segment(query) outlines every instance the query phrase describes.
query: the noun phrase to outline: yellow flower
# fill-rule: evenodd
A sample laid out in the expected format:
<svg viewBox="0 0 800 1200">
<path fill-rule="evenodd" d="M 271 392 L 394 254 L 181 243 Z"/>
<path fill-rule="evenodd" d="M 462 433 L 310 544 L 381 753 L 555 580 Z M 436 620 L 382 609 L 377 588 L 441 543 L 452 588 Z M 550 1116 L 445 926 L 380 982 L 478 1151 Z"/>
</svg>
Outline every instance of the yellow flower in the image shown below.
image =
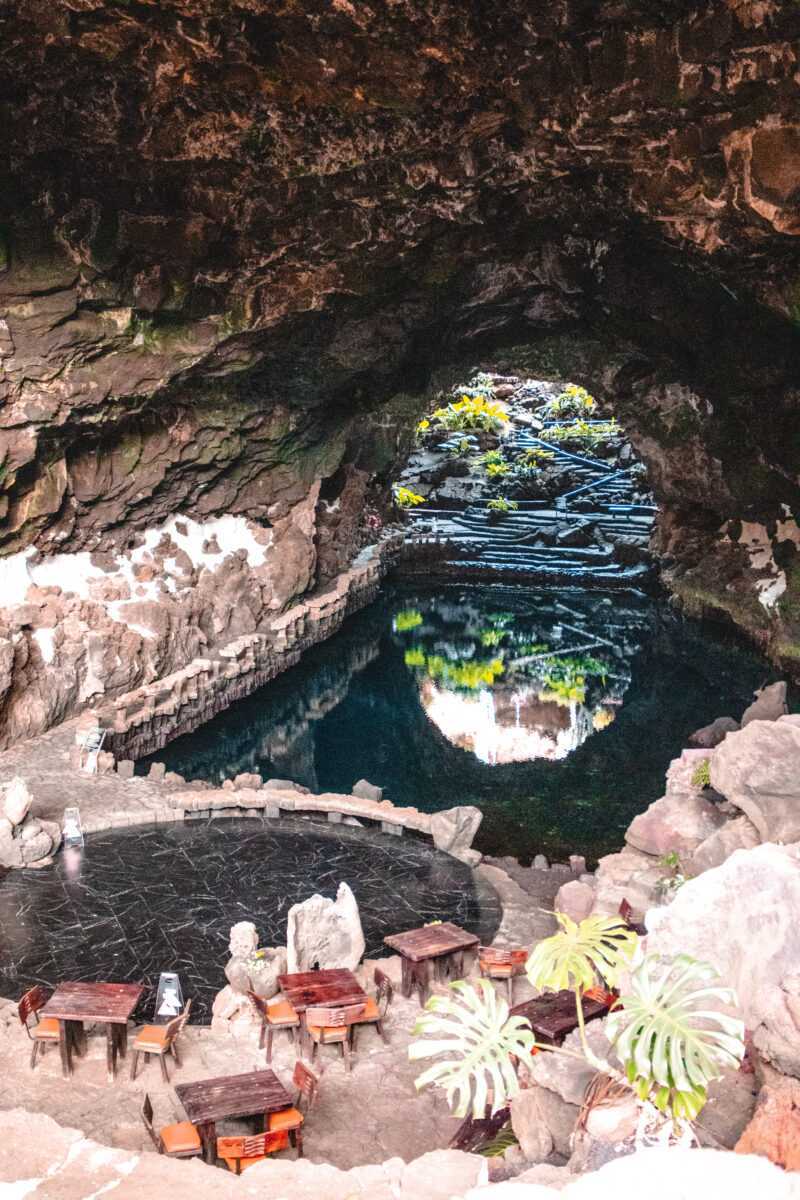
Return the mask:
<svg viewBox="0 0 800 1200">
<path fill-rule="evenodd" d="M 430 428 L 430 421 L 427 419 L 423 419 L 418 422 L 417 427 L 417 431 L 422 432 Z"/>
</svg>

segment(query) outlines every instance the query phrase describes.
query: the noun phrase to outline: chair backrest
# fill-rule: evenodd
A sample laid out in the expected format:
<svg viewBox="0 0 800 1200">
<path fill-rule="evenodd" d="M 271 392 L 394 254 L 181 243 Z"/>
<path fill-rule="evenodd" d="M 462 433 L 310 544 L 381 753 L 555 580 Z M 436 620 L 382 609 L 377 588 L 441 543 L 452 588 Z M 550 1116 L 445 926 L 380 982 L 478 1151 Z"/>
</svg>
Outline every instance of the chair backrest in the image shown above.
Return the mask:
<svg viewBox="0 0 800 1200">
<path fill-rule="evenodd" d="M 18 1013 L 21 1024 L 27 1028 L 29 1017 L 36 1014 L 45 1004 L 49 997 L 47 990 L 41 985 L 35 985 L 24 994 L 18 1003 Z"/>
<path fill-rule="evenodd" d="M 522 966 L 528 957 L 528 953 L 525 949 L 510 947 L 493 947 L 479 946 L 479 960 L 489 965 L 511 967 Z"/>
<path fill-rule="evenodd" d="M 374 980 L 376 987 L 376 997 L 381 1015 L 383 1017 L 392 1001 L 394 993 L 394 987 L 391 980 L 388 975 L 379 968 L 375 968 L 374 975 Z"/>
<path fill-rule="evenodd" d="M 285 1131 L 278 1132 L 268 1132 L 250 1136 L 228 1137 L 224 1138 L 224 1152 L 226 1157 L 239 1159 L 258 1158 L 284 1148 L 288 1142 Z"/>
<path fill-rule="evenodd" d="M 268 1007 L 266 1001 L 250 990 L 246 992 L 247 996 L 256 1013 L 262 1021 L 266 1021 L 268 1014 Z"/>
<path fill-rule="evenodd" d="M 633 915 L 633 909 L 627 899 L 623 898 L 620 903 L 618 912 L 623 921 L 628 922 L 630 921 Z"/>
<path fill-rule="evenodd" d="M 183 1012 L 169 1021 L 166 1026 L 165 1031 L 165 1037 L 168 1042 L 173 1042 L 182 1030 L 187 1022 L 189 1017 L 193 999 L 189 998 L 186 1003 Z"/>
<path fill-rule="evenodd" d="M 140 1112 L 143 1123 L 151 1139 L 158 1150 L 161 1150 L 160 1140 L 154 1128 L 153 1121 L 153 1107 L 148 1093 L 145 1093 L 143 1099 Z"/>
<path fill-rule="evenodd" d="M 302 1099 L 306 1110 L 311 1108 L 317 1097 L 319 1085 L 319 1078 L 301 1061 L 297 1059 L 293 1074 L 293 1082 L 298 1091 L 298 1102 Z"/>
<path fill-rule="evenodd" d="M 336 1007 L 322 1007 L 310 1008 L 306 1010 L 306 1020 L 308 1025 L 318 1026 L 328 1028 L 339 1028 L 355 1023 L 363 1014 L 366 1007 L 365 1003 Z"/>
</svg>

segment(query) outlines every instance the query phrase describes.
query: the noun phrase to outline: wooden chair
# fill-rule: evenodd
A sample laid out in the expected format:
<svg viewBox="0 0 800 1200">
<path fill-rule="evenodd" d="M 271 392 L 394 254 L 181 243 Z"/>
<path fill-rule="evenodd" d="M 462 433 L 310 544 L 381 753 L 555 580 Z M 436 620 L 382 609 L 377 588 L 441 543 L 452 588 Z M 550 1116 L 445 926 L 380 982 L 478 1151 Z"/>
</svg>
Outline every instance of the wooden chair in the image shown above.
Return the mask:
<svg viewBox="0 0 800 1200">
<path fill-rule="evenodd" d="M 524 949 L 479 946 L 478 961 L 480 976 L 498 981 L 505 981 L 507 989 L 509 1005 L 513 1004 L 513 978 L 521 973 L 528 958 L 528 951 Z"/>
<path fill-rule="evenodd" d="M 165 1126 L 156 1132 L 153 1123 L 153 1108 L 149 1095 L 145 1093 L 141 1109 L 141 1117 L 147 1131 L 159 1154 L 164 1154 L 170 1157 L 188 1158 L 200 1155 L 203 1149 L 200 1136 L 194 1125 L 188 1121 Z"/>
<path fill-rule="evenodd" d="M 166 1063 L 166 1054 L 171 1053 L 177 1066 L 181 1066 L 177 1046 L 177 1039 L 188 1020 L 192 1003 L 191 998 L 186 1004 L 183 1012 L 162 1026 L 152 1025 L 144 1026 L 134 1038 L 130 1077 L 133 1082 L 136 1077 L 139 1055 L 144 1053 L 146 1063 L 151 1055 L 156 1055 L 159 1059 L 163 1078 L 167 1083 L 169 1079 Z"/>
<path fill-rule="evenodd" d="M 296 1150 L 298 1158 L 303 1157 L 302 1127 L 306 1113 L 310 1110 L 316 1100 L 319 1086 L 319 1078 L 299 1059 L 294 1066 L 293 1083 L 298 1090 L 294 1106 L 267 1114 L 266 1122 L 269 1132 L 286 1132 Z"/>
<path fill-rule="evenodd" d="M 339 1046 L 346 1072 L 351 1070 L 351 1029 L 364 1013 L 366 1007 L 366 1003 L 340 1007 L 319 1007 L 307 1009 L 305 1016 L 307 1031 L 313 1042 L 311 1061 L 314 1062 L 320 1045 L 335 1044 Z"/>
<path fill-rule="evenodd" d="M 623 898 L 619 906 L 618 913 L 622 920 L 628 928 L 643 937 L 647 936 L 648 931 L 646 927 L 643 923 L 635 921 L 633 909 L 627 899 Z"/>
<path fill-rule="evenodd" d="M 376 987 L 376 995 L 368 999 L 362 1016 L 354 1022 L 352 1033 L 352 1044 L 354 1049 L 356 1044 L 356 1033 L 359 1026 L 366 1024 L 374 1024 L 383 1041 L 388 1044 L 388 1039 L 383 1024 L 394 995 L 394 987 L 388 975 L 377 967 L 374 972 L 374 980 Z"/>
<path fill-rule="evenodd" d="M 266 1040 L 266 1063 L 271 1066 L 274 1034 L 276 1030 L 288 1030 L 290 1042 L 295 1043 L 295 1030 L 300 1028 L 300 1016 L 288 1000 L 281 998 L 268 1002 L 252 992 L 247 992 L 248 997 L 261 1022 L 259 1048 L 263 1048 Z"/>
<path fill-rule="evenodd" d="M 59 1020 L 48 1016 L 41 1020 L 38 1014 L 49 998 L 47 990 L 41 985 L 36 985 L 24 994 L 18 1004 L 19 1019 L 32 1043 L 30 1066 L 33 1070 L 40 1050 L 43 1054 L 47 1043 L 59 1044 Z M 30 1017 L 34 1017 L 34 1024 L 30 1023 Z"/>
<path fill-rule="evenodd" d="M 288 1135 L 284 1132 L 274 1133 L 267 1132 L 251 1136 L 230 1136 L 217 1138 L 217 1156 L 224 1161 L 229 1170 L 238 1176 L 244 1170 L 258 1162 L 262 1161 L 270 1154 L 285 1149 L 288 1144 Z"/>
</svg>

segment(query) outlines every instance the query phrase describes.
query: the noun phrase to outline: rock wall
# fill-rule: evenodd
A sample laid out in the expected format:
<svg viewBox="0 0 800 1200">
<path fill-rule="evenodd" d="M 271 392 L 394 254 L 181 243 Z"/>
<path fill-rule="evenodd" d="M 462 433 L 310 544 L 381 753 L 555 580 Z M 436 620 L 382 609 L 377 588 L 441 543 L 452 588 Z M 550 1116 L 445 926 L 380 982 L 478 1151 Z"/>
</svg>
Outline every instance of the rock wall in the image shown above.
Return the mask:
<svg viewBox="0 0 800 1200">
<path fill-rule="evenodd" d="M 348 439 L 370 438 L 364 418 L 398 388 L 419 390 L 434 364 L 511 344 L 610 399 L 645 463 L 664 511 L 659 538 L 673 585 L 696 610 L 724 612 L 790 665 L 800 661 L 797 452 L 800 127 L 796 109 L 800 9 L 770 0 L 639 0 L 625 6 L 564 1 L 534 11 L 522 0 L 494 7 L 410 0 L 376 8 L 314 0 L 302 6 L 181 0 L 132 7 L 95 0 L 22 0 L 0 13 L 3 95 L 11 98 L 0 157 L 0 542 L 6 551 L 116 550 L 115 536 L 158 528 L 181 512 L 201 521 L 231 515 L 264 522 L 277 503 L 285 514 L 340 468 Z"/>
</svg>

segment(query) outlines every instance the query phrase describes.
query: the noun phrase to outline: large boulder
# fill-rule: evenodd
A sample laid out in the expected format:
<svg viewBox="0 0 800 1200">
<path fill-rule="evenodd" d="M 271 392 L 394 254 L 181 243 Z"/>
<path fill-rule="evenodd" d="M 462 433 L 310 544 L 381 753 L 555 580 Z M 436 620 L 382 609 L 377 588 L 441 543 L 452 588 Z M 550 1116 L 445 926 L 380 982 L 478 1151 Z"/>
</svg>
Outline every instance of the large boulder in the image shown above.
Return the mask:
<svg viewBox="0 0 800 1200">
<path fill-rule="evenodd" d="M 434 813 L 431 819 L 431 832 L 434 844 L 438 848 L 471 865 L 480 860 L 480 855 L 471 849 L 472 843 L 482 820 L 482 811 L 476 807 L 464 805 Z"/>
<path fill-rule="evenodd" d="M 729 858 L 734 851 L 740 849 L 750 849 L 759 844 L 761 840 L 757 830 L 748 817 L 743 815 L 727 821 L 697 847 L 685 865 L 690 875 L 694 876 L 720 865 Z"/>
<path fill-rule="evenodd" d="M 287 949 L 288 971 L 292 973 L 317 969 L 340 968 L 355 969 L 362 959 L 365 949 L 365 942 L 357 903 L 354 894 L 346 882 L 339 885 L 335 901 L 317 894 L 289 909 L 287 921 Z"/>
<path fill-rule="evenodd" d="M 800 723 L 792 717 L 783 717 L 773 721 L 753 721 L 740 731 L 729 735 L 711 757 L 710 774 L 712 786 L 746 814 L 756 828 L 762 841 L 790 843 L 800 839 Z"/>
<path fill-rule="evenodd" d="M 667 795 L 651 804 L 647 810 L 634 818 L 625 835 L 626 842 L 638 850 L 659 858 L 671 851 L 683 857 L 690 854 L 725 823 L 725 816 L 700 793 L 687 795 L 674 794 Z"/>
<path fill-rule="evenodd" d="M 694 732 L 688 739 L 692 746 L 707 749 L 712 749 L 722 742 L 728 733 L 738 731 L 740 724 L 734 718 L 727 716 L 717 718 L 712 722 Z"/>
<path fill-rule="evenodd" d="M 659 886 L 665 875 L 665 868 L 651 856 L 626 845 L 619 853 L 605 856 L 599 860 L 595 876 L 595 897 L 593 911 L 602 914 L 617 914 L 622 900 L 627 900 L 636 914 L 640 915 L 660 900 Z"/>
<path fill-rule="evenodd" d="M 741 724 L 742 728 L 754 721 L 775 721 L 787 712 L 787 683 L 780 681 L 755 692 L 756 699 L 745 711 L 742 717 Z"/>
<path fill-rule="evenodd" d="M 648 950 L 670 956 L 686 954 L 715 965 L 724 982 L 736 990 L 740 1012 L 759 1052 L 786 1074 L 800 1074 L 800 921 L 800 847 L 765 844 L 750 850 L 738 850 L 720 866 L 684 884 L 668 907 L 647 912 Z"/>
</svg>

